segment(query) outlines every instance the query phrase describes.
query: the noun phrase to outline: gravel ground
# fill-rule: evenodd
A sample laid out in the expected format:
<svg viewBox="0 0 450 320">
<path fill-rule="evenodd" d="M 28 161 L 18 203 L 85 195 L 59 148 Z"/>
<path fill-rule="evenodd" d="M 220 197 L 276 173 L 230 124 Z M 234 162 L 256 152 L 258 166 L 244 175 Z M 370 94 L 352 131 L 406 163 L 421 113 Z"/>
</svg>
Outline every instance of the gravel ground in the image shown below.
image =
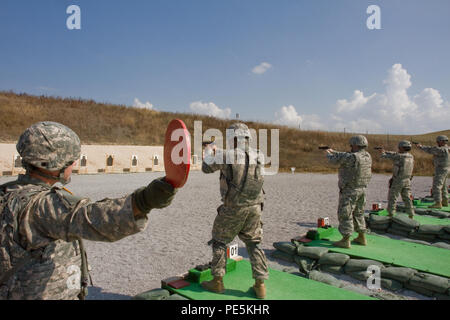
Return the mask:
<svg viewBox="0 0 450 320">
<path fill-rule="evenodd" d="M 218 173 L 208 175 L 195 171 L 190 173 L 188 183 L 179 190 L 172 204 L 165 209 L 152 211 L 149 215 L 149 226 L 142 232 L 112 243 L 86 241 L 89 262 L 92 269 L 93 286 L 89 288 L 89 299 L 127 299 L 136 294 L 155 288 L 159 288 L 161 279 L 187 272 L 192 267 L 209 262 L 211 258 L 211 249 L 207 244 L 211 237 L 211 229 L 216 213 L 216 209 L 220 204 Z M 311 228 L 315 227 L 319 217 L 329 217 L 332 225 L 338 225 L 336 212 L 338 200 L 337 174 L 281 173 L 265 178 L 266 201 L 263 214 L 264 230 L 264 238 L 262 246 L 266 253 L 271 268 L 282 270 L 296 265 L 273 260 L 269 254 L 274 250 L 272 242 L 287 241 L 296 236 L 301 235 Z M 75 175 L 67 187 L 76 195 L 89 197 L 93 201 L 125 195 L 163 175 L 163 173 L 141 173 L 135 174 Z M 379 202 L 386 206 L 388 175 L 374 175 L 368 189 L 366 209 L 370 209 L 372 203 Z M 432 181 L 432 177 L 414 177 L 412 190 L 415 197 L 428 196 Z M 404 291 L 400 294 L 407 299 L 428 299 L 411 291 Z M 360 282 L 344 275 L 337 278 L 363 287 Z M 247 259 L 247 253 L 242 242 L 237 240 L 240 255 Z M 0 184 L 15 179 L 15 177 L 0 177 Z"/>
</svg>

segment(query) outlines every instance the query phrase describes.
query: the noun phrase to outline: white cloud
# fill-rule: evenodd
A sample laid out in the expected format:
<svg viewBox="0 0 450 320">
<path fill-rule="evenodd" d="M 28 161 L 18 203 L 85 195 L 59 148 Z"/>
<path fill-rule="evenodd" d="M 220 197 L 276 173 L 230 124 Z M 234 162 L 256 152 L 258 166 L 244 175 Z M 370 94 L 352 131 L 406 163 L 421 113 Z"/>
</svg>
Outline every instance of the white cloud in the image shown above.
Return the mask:
<svg viewBox="0 0 450 320">
<path fill-rule="evenodd" d="M 344 127 L 347 132 L 391 133 L 408 134 L 421 133 L 444 130 L 448 130 L 450 121 L 450 101 L 445 101 L 438 90 L 431 88 L 426 88 L 414 95 L 409 95 L 408 90 L 412 85 L 411 76 L 401 64 L 395 64 L 388 70 L 386 78 L 383 82 L 385 88 L 383 92 L 378 93 L 366 94 L 360 90 L 354 90 L 353 95 L 348 99 L 337 99 L 334 112 L 320 118 L 317 114 L 299 114 L 293 105 L 284 106 L 275 113 L 275 123 L 289 126 L 309 130 L 323 130 L 344 131 Z"/>
<path fill-rule="evenodd" d="M 292 105 L 288 105 L 290 106 L 282 106 L 280 110 L 275 113 L 276 120 L 275 122 L 279 124 L 293 127 L 297 127 L 301 124 L 303 120 L 301 116 L 299 115 L 298 114 L 294 106 Z"/>
<path fill-rule="evenodd" d="M 351 111 L 359 109 L 365 105 L 369 100 L 373 98 L 377 94 L 374 94 L 368 97 L 364 97 L 364 93 L 358 90 L 355 90 L 353 96 L 349 101 L 345 99 L 338 100 L 337 103 L 337 111 L 340 112 L 347 111 Z"/>
<path fill-rule="evenodd" d="M 320 130 L 325 129 L 325 125 L 321 121 L 319 116 L 315 114 L 305 115 L 306 114 L 299 115 L 297 111 L 293 105 L 283 106 L 280 110 L 275 113 L 275 119 L 276 117 L 275 123 L 292 127 L 311 130 Z"/>
<path fill-rule="evenodd" d="M 143 103 L 137 98 L 134 99 L 134 105 L 132 106 L 139 108 L 147 109 L 152 110 L 156 110 L 153 108 L 153 104 L 152 104 L 148 101 L 144 103 Z"/>
<path fill-rule="evenodd" d="M 212 102 L 204 103 L 200 101 L 197 101 L 190 104 L 190 108 L 193 112 L 219 118 L 229 118 L 231 114 L 231 109 L 229 108 L 222 109 L 216 105 Z"/>
<path fill-rule="evenodd" d="M 262 63 L 256 66 L 252 69 L 252 72 L 256 74 L 262 74 L 266 72 L 266 71 L 272 67 L 272 65 L 266 62 L 262 62 Z"/>
<path fill-rule="evenodd" d="M 367 131 L 382 133 L 387 132 L 408 133 L 406 134 L 443 130 L 448 128 L 450 121 L 450 104 L 444 101 L 438 90 L 431 88 L 427 88 L 418 94 L 412 97 L 409 96 L 407 91 L 412 86 L 411 78 L 406 69 L 400 64 L 394 64 L 388 71 L 387 77 L 383 82 L 386 90 L 382 93 L 374 93 L 369 96 L 365 96 L 363 92 L 359 90 L 355 90 L 351 99 L 341 99 L 336 101 L 336 114 L 331 116 L 333 120 L 332 128 L 336 130 L 342 130 L 344 127 L 349 130 L 363 132 Z"/>
</svg>

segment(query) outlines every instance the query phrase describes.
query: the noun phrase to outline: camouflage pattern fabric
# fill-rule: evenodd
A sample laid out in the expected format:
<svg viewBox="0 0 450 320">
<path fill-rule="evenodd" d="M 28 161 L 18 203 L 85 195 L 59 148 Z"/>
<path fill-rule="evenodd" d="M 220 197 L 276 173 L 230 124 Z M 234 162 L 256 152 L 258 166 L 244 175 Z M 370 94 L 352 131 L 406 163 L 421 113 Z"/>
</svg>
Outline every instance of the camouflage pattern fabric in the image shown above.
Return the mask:
<svg viewBox="0 0 450 320">
<path fill-rule="evenodd" d="M 340 165 L 339 170 L 339 180 L 338 184 L 340 189 L 349 188 L 366 188 L 371 178 L 371 170 L 372 160 L 370 155 L 366 150 L 362 150 L 355 152 L 339 152 L 335 151 L 326 155 L 331 163 Z"/>
<path fill-rule="evenodd" d="M 339 195 L 338 214 L 339 225 L 338 229 L 343 236 L 350 235 L 354 230 L 358 232 L 365 232 L 366 228 L 364 218 L 364 209 L 366 201 L 365 190 L 371 178 L 371 166 L 372 162 L 370 154 L 366 150 L 362 150 L 355 152 L 333 152 L 327 155 L 329 162 L 340 165 L 339 172 L 339 187 L 340 191 Z"/>
<path fill-rule="evenodd" d="M 254 175 L 259 162 L 262 166 L 259 169 L 263 171 L 264 160 L 261 154 L 256 150 L 248 148 L 246 152 L 238 148 L 225 151 L 217 148 L 215 156 L 211 154 L 206 155 L 202 165 L 202 171 L 205 173 L 211 173 L 220 170 L 220 191 L 223 203 L 217 210 L 218 214 L 215 219 L 212 231 L 213 246 L 212 273 L 215 276 L 224 276 L 226 265 L 226 247 L 237 235 L 245 243 L 249 256 L 252 267 L 253 279 L 268 279 L 268 273 L 267 260 L 264 253 L 259 245 L 262 240 L 263 233 L 261 217 L 261 209 L 264 199 L 263 190 L 258 189 L 257 194 L 251 199 L 243 194 L 237 194 L 229 191 L 229 180 L 236 186 L 241 186 L 243 181 L 249 177 L 245 176 L 246 169 L 245 152 L 249 157 L 249 167 L 246 175 Z"/>
<path fill-rule="evenodd" d="M 450 149 L 448 145 L 444 145 L 446 146 L 440 147 L 422 146 L 421 149 L 426 152 L 433 155 L 433 160 L 435 168 L 435 173 L 433 179 L 433 185 L 432 189 L 434 201 L 438 203 L 445 199 L 448 201 L 447 185 L 446 181 L 450 170 Z"/>
<path fill-rule="evenodd" d="M 407 212 L 409 216 L 414 216 L 414 209 L 411 197 L 411 180 L 414 163 L 414 157 L 410 153 L 384 152 L 380 157 L 394 161 L 392 183 L 389 189 L 388 196 L 388 203 L 387 210 L 392 216 L 396 210 L 396 202 L 399 195 L 401 195 L 403 201 Z"/>
<path fill-rule="evenodd" d="M 212 272 L 212 276 L 224 276 L 226 268 L 226 244 L 230 243 L 237 236 L 245 243 L 252 267 L 252 275 L 254 279 L 268 279 L 268 269 L 266 256 L 263 251 L 259 246 L 263 236 L 263 224 L 261 220 L 261 205 L 238 208 L 232 208 L 221 205 L 217 210 L 218 214 L 215 219 L 212 231 L 213 247 Z"/>
<path fill-rule="evenodd" d="M 263 203 L 264 199 L 263 191 L 261 190 L 258 195 L 257 195 L 251 199 L 242 195 L 235 195 L 233 191 L 229 190 L 230 188 L 228 181 L 230 181 L 236 186 L 241 186 L 243 179 L 252 180 L 244 177 L 246 164 L 245 161 L 246 156 L 245 151 L 238 148 L 232 150 L 217 149 L 215 155 L 206 155 L 202 164 L 202 171 L 205 173 L 211 173 L 220 170 L 220 192 L 222 201 L 226 207 L 242 207 L 255 205 Z M 248 170 L 250 175 L 254 175 L 256 170 L 260 170 L 260 174 L 264 175 L 264 156 L 256 150 L 249 148 L 247 152 L 249 156 L 249 162 L 250 166 Z M 258 163 L 262 166 L 257 165 Z"/>
<path fill-rule="evenodd" d="M 34 250 L 42 250 L 42 255 L 40 259 L 33 259 L 25 266 L 19 270 L 4 284 L 0 286 L 0 299 L 76 299 L 80 292 L 79 283 L 80 279 L 81 259 L 80 251 L 76 240 L 81 239 L 110 242 L 119 240 L 129 235 L 134 234 L 144 229 L 148 223 L 145 216 L 138 220 L 134 219 L 131 201 L 131 195 L 116 199 L 106 199 L 92 203 L 89 199 L 75 197 L 62 188 L 52 187 L 27 175 L 20 175 L 17 181 L 0 186 L 0 199 L 7 199 L 7 205 L 0 215 L 1 228 L 7 231 L 0 234 L 0 274 L 6 272 Z"/>
<path fill-rule="evenodd" d="M 80 140 L 76 133 L 69 128 L 61 124 L 54 122 L 47 121 L 45 122 L 39 122 L 26 129 L 20 137 L 16 147 L 17 151 L 21 156 L 25 168 L 28 163 L 38 168 L 50 170 L 58 170 L 64 168 L 70 163 L 78 159 L 81 151 Z"/>
<path fill-rule="evenodd" d="M 364 188 L 356 188 L 354 189 L 348 188 L 341 190 L 339 194 L 338 215 L 339 226 L 338 227 L 339 232 L 344 236 L 351 235 L 353 231 L 360 232 L 366 232 L 366 227 L 364 217 L 364 209 L 366 201 L 365 190 Z"/>
<path fill-rule="evenodd" d="M 394 179 L 389 189 L 388 196 L 388 203 L 387 210 L 390 215 L 393 215 L 396 211 L 396 202 L 399 195 L 401 195 L 402 200 L 405 206 L 405 211 L 410 217 L 414 216 L 414 208 L 413 203 L 411 199 L 411 185 L 409 179 L 403 180 L 398 180 Z"/>
</svg>

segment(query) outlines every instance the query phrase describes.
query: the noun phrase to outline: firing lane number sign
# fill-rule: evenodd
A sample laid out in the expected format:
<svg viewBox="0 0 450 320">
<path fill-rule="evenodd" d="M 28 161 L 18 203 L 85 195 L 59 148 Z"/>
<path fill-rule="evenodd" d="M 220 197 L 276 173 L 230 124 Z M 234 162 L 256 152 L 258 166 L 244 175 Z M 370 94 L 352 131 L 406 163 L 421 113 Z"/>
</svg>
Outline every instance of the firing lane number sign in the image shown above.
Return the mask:
<svg viewBox="0 0 450 320">
<path fill-rule="evenodd" d="M 235 244 L 231 244 L 228 248 L 229 254 L 229 258 L 233 259 L 234 258 L 238 257 L 238 245 L 236 242 Z"/>
</svg>

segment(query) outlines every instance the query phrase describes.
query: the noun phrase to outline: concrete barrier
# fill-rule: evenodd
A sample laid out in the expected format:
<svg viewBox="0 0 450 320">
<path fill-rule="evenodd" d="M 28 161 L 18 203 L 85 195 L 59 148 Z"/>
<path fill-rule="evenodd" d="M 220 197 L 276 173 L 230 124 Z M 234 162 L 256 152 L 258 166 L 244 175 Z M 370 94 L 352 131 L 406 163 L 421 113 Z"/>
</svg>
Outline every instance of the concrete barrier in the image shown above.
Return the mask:
<svg viewBox="0 0 450 320">
<path fill-rule="evenodd" d="M 73 173 L 78 174 L 118 173 L 131 173 L 155 171 L 164 171 L 164 161 L 163 146 L 141 146 L 107 145 L 82 145 L 80 158 L 77 162 L 73 169 Z M 0 176 L 5 175 L 16 175 L 26 172 L 21 166 L 21 159 L 16 150 L 15 144 L 0 144 Z M 191 161 L 191 170 L 199 170 L 201 167 L 201 160 L 197 156 L 193 155 Z"/>
</svg>

